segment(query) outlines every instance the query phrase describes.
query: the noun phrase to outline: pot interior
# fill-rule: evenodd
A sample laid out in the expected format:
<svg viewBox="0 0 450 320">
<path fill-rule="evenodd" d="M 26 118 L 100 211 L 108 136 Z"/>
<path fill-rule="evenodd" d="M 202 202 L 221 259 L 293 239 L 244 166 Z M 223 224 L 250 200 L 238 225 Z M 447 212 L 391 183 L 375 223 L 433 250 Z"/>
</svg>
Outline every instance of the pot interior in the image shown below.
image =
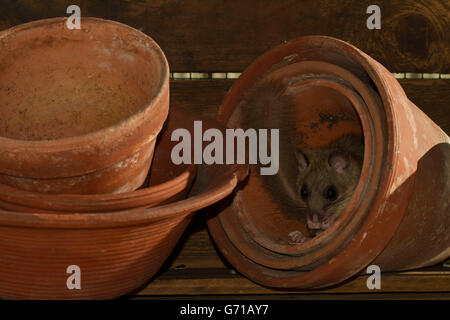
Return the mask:
<svg viewBox="0 0 450 320">
<path fill-rule="evenodd" d="M 230 222 L 239 219 L 244 231 L 257 243 L 264 248 L 280 253 L 293 253 L 292 241 L 288 234 L 297 230 L 305 235 L 309 234 L 306 219 L 309 210 L 300 195 L 301 179 L 297 182 L 299 171 L 296 150 L 306 148 L 312 150 L 326 147 L 333 141 L 345 135 L 353 134 L 363 137 L 363 127 L 354 105 L 355 101 L 350 99 L 347 93 L 357 95 L 351 88 L 326 76 L 320 75 L 296 81 L 287 80 L 281 72 L 275 77 L 266 78 L 255 84 L 235 110 L 228 125 L 232 127 L 251 128 L 279 128 L 279 172 L 275 175 L 259 175 L 260 169 L 258 165 L 252 166 L 252 174 L 246 185 L 238 194 L 239 207 L 236 214 Z M 267 99 L 264 95 L 271 91 L 274 97 Z M 233 232 L 228 235 L 232 238 L 237 234 Z M 272 103 L 261 102 L 262 99 Z"/>
<path fill-rule="evenodd" d="M 0 136 L 12 139 L 27 140 L 52 140 L 82 135 L 115 125 L 147 106 L 158 90 L 164 74 L 164 69 L 154 47 L 154 43 L 140 32 L 122 25 L 94 19 L 81 19 L 81 30 L 68 30 L 63 19 L 55 19 L 54 23 L 45 25 L 35 24 L 31 28 L 27 25 L 0 33 L 0 118 L 2 122 L 0 126 Z"/>
</svg>

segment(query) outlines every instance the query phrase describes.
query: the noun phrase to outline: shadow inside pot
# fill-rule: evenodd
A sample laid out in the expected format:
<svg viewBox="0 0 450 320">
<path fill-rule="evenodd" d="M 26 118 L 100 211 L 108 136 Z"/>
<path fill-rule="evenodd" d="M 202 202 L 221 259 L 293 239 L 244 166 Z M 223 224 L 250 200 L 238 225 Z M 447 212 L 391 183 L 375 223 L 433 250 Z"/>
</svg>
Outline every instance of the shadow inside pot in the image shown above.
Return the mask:
<svg viewBox="0 0 450 320">
<path fill-rule="evenodd" d="M 234 128 L 260 128 L 279 129 L 279 172 L 274 175 L 260 175 L 260 165 L 251 165 L 251 175 L 245 188 L 236 193 L 235 214 L 224 215 L 220 218 L 228 234 L 245 254 L 259 263 L 277 268 L 293 268 L 291 263 L 281 266 L 279 261 L 269 261 L 255 252 L 252 247 L 279 254 L 297 254 L 297 249 L 290 236 L 294 230 L 306 235 L 310 234 L 306 221 L 310 209 L 306 201 L 301 198 L 301 189 L 304 177 L 300 171 L 297 154 L 297 149 L 324 150 L 331 155 L 332 150 L 327 148 L 335 141 L 345 136 L 359 136 L 364 141 L 363 128 L 360 116 L 367 107 L 365 102 L 352 86 L 342 79 L 328 75 L 310 73 L 312 69 L 327 67 L 327 65 L 313 62 L 304 62 L 298 65 L 297 73 L 293 74 L 293 66 L 282 68 L 259 81 L 248 91 L 231 116 L 227 126 Z M 320 172 L 317 176 L 317 185 L 322 185 L 328 180 L 332 183 L 332 177 Z M 348 220 L 351 216 L 349 212 L 342 215 L 344 220 Z M 350 200 L 354 208 L 359 199 Z M 320 165 L 325 171 L 329 163 Z M 349 200 L 352 194 L 347 192 Z M 353 180 L 358 181 L 359 175 Z M 361 162 L 364 157 L 361 153 Z"/>
</svg>

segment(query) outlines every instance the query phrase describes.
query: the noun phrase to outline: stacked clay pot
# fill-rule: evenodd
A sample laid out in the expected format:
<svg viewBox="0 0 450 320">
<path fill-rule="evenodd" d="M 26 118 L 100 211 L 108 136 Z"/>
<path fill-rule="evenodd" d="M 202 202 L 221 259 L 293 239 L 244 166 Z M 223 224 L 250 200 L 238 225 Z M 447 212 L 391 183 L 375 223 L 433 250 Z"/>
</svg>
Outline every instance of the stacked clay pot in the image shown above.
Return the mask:
<svg viewBox="0 0 450 320">
<path fill-rule="evenodd" d="M 109 299 L 132 293 L 149 281 L 160 268 L 172 251 L 192 217 L 194 212 L 219 201 L 232 193 L 238 182 L 246 177 L 246 166 L 218 166 L 198 167 L 198 171 L 191 189 L 185 188 L 182 192 L 170 191 L 174 196 L 150 208 L 137 208 L 117 211 L 111 210 L 103 212 L 80 212 L 56 211 L 54 205 L 73 203 L 70 197 L 62 201 L 62 197 L 48 210 L 37 210 L 33 209 L 17 212 L 0 210 L 0 297 L 6 299 Z M 170 112 L 166 128 L 162 133 L 155 150 L 154 165 L 160 163 L 161 171 L 152 166 L 150 174 L 150 187 L 157 191 L 169 190 L 179 183 L 184 187 L 190 178 L 182 177 L 187 173 L 191 174 L 191 170 L 176 169 L 167 165 L 169 149 L 163 148 L 162 154 L 158 148 L 171 142 L 169 132 L 175 128 L 185 128 L 192 133 L 194 120 L 202 120 L 205 128 L 222 128 L 219 123 L 195 116 L 185 110 L 172 108 Z M 67 282 L 71 274 L 66 272 L 69 266 L 78 266 L 81 271 L 81 289 L 68 289 Z M 172 179 L 176 171 L 182 174 Z M 146 192 L 144 188 L 134 193 Z"/>
<path fill-rule="evenodd" d="M 28 23 L 0 32 L 0 64 L 2 72 L 0 76 L 1 125 L 0 130 L 0 183 L 24 190 L 42 193 L 98 194 L 103 193 L 121 193 L 135 190 L 144 182 L 152 159 L 155 142 L 169 111 L 169 68 L 164 54 L 153 40 L 139 31 L 118 23 L 95 19 L 81 19 L 81 29 L 68 29 L 63 18 Z"/>
<path fill-rule="evenodd" d="M 176 165 L 171 161 L 172 131 L 181 127 L 192 132 L 194 120 L 203 120 L 182 109 L 169 108 L 169 67 L 163 52 L 153 40 L 137 30 L 116 22 L 92 18 L 81 18 L 81 29 L 68 29 L 64 17 L 28 23 L 0 32 L 0 150 L 0 294 L 2 299 L 100 299 L 113 298 L 129 293 L 145 284 L 160 268 L 173 249 L 195 211 L 218 201 L 228 195 L 245 175 L 245 169 L 234 166 L 201 170 L 191 163 Z M 71 280 L 72 270 L 79 270 L 79 288 Z M 215 128 L 222 126 L 213 121 L 209 125 Z"/>
</svg>

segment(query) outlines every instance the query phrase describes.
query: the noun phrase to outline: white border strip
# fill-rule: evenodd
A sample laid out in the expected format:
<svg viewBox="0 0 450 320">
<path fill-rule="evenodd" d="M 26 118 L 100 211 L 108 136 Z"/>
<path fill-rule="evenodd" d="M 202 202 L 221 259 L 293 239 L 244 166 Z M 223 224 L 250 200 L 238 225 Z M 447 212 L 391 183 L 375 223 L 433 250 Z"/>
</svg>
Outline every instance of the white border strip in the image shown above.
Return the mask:
<svg viewBox="0 0 450 320">
<path fill-rule="evenodd" d="M 235 79 L 239 78 L 242 73 L 240 72 L 211 72 L 207 73 L 193 72 L 170 72 L 170 80 L 197 80 L 214 79 L 218 80 L 231 79 Z M 396 79 L 450 79 L 450 74 L 434 73 L 421 73 L 405 72 L 403 73 L 392 73 Z"/>
</svg>

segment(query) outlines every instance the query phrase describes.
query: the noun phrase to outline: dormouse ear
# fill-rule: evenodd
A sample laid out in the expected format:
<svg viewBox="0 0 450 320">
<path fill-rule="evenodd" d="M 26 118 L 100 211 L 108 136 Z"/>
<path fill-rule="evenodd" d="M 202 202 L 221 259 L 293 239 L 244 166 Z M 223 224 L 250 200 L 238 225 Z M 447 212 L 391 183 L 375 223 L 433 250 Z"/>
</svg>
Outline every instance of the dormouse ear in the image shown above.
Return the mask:
<svg viewBox="0 0 450 320">
<path fill-rule="evenodd" d="M 334 170 L 339 173 L 343 173 L 344 171 L 348 166 L 349 162 L 347 154 L 343 152 L 337 151 L 331 153 L 328 160 L 330 167 Z"/>
<path fill-rule="evenodd" d="M 309 163 L 309 161 L 306 155 L 298 148 L 296 148 L 296 155 L 298 162 L 298 166 L 300 170 L 304 170 L 308 167 Z"/>
</svg>

